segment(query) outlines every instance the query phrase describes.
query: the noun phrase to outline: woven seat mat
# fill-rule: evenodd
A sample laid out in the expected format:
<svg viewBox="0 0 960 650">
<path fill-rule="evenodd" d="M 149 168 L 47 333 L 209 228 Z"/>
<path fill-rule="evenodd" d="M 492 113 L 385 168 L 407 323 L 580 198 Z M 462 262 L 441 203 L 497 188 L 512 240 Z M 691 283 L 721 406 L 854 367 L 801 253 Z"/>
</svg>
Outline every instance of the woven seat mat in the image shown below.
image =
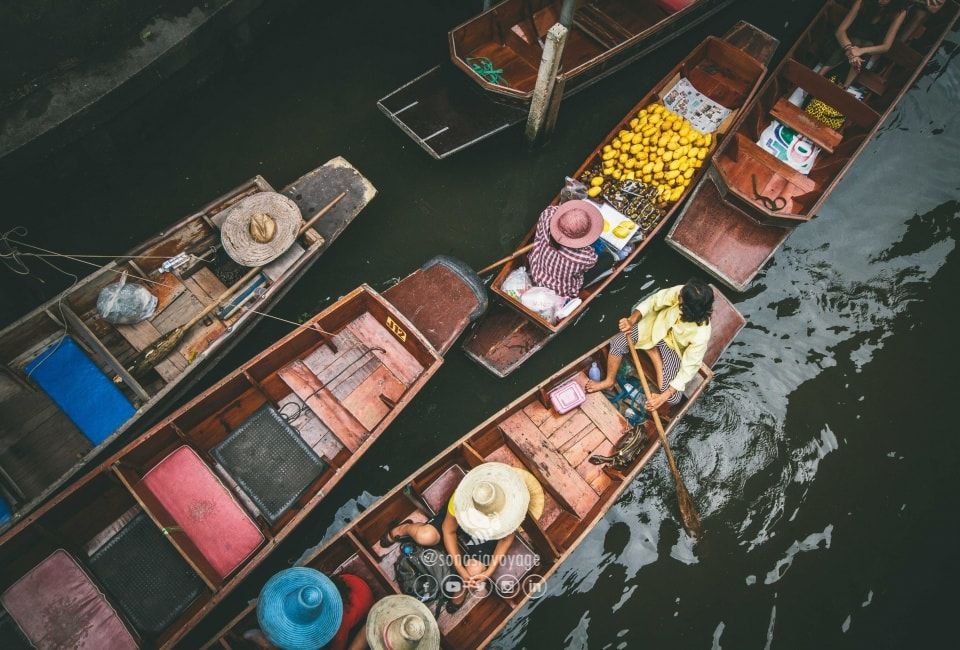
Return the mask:
<svg viewBox="0 0 960 650">
<path fill-rule="evenodd" d="M 245 492 L 271 524 L 275 523 L 325 470 L 328 466 L 307 444 L 295 429 L 290 426 L 273 407 L 267 405 L 255 412 L 222 442 L 211 450 L 212 455 Z"/>
<path fill-rule="evenodd" d="M 141 634 L 153 635 L 161 632 L 183 612 L 205 587 L 202 580 L 170 544 L 145 513 L 141 512 L 136 516 L 90 558 L 89 567 L 121 610 Z"/>
</svg>

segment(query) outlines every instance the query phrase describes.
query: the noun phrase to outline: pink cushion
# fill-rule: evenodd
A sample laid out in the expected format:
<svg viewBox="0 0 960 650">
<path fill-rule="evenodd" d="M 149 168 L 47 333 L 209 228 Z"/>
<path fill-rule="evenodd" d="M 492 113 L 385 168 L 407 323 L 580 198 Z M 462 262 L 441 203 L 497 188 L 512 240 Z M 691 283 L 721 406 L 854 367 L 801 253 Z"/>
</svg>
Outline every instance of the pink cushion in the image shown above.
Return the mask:
<svg viewBox="0 0 960 650">
<path fill-rule="evenodd" d="M 141 484 L 154 495 L 219 575 L 223 579 L 246 560 L 265 540 L 258 527 L 193 449 L 187 446 L 180 446 L 142 477 Z"/>
<path fill-rule="evenodd" d="M 0 598 L 0 602 L 19 626 L 33 646 L 40 649 L 51 648 L 64 648 L 120 650 L 137 647 L 136 642 L 113 608 L 84 571 L 66 551 L 58 549 L 6 590 Z"/>
<path fill-rule="evenodd" d="M 673 13 L 689 7 L 696 0 L 658 0 L 658 4 L 667 11 Z"/>
</svg>

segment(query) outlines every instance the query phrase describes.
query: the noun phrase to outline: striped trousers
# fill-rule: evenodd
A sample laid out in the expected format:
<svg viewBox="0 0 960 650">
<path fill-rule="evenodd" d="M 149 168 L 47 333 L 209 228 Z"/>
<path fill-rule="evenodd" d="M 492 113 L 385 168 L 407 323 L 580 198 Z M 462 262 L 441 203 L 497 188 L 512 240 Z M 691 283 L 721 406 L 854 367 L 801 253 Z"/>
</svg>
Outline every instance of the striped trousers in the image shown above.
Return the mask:
<svg viewBox="0 0 960 650">
<path fill-rule="evenodd" d="M 664 342 L 660 341 L 656 347 L 660 355 L 663 369 L 663 380 L 659 388 L 660 392 L 666 391 L 670 382 L 678 375 L 680 368 L 680 356 Z M 617 356 L 625 356 L 629 354 L 628 342 L 624 333 L 619 333 L 612 341 L 610 345 L 610 353 Z M 671 405 L 676 405 L 683 399 L 683 393 L 678 391 L 666 402 Z M 635 326 L 632 335 L 633 341 L 638 338 L 637 326 Z"/>
</svg>

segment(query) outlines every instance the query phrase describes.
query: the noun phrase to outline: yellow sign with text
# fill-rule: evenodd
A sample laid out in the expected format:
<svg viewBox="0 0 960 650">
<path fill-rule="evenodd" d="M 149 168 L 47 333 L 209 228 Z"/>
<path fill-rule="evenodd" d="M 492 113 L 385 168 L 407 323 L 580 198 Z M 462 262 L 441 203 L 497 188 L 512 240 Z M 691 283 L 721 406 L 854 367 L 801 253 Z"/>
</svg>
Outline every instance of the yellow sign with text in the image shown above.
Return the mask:
<svg viewBox="0 0 960 650">
<path fill-rule="evenodd" d="M 407 332 L 401 327 L 388 315 L 385 323 L 387 327 L 401 342 L 405 342 L 407 339 Z"/>
</svg>

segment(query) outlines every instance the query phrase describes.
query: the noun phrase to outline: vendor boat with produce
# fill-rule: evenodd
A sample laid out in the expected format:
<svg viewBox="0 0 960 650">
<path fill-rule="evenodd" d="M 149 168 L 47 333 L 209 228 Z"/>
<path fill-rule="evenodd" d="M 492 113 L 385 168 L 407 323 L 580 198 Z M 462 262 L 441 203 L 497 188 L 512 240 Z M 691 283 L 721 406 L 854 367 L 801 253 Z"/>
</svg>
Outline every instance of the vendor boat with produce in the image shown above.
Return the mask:
<svg viewBox="0 0 960 650">
<path fill-rule="evenodd" d="M 927 65 L 960 15 L 960 5 L 955 1 L 901 3 L 884 15 L 884 2 L 874 2 L 881 16 L 894 17 L 891 30 L 876 26 L 891 39 L 889 44 L 865 49 L 866 61 L 851 54 L 850 66 L 860 66 L 845 77 L 853 82 L 844 90 L 842 74 L 828 79 L 820 73 L 832 64 L 836 50 L 844 51 L 840 39 L 849 40 L 841 26 L 852 21 L 852 16 L 871 9 L 864 0 L 831 1 L 826 4 L 735 123 L 730 137 L 717 149 L 707 173 L 691 193 L 691 197 L 666 238 L 673 248 L 733 289 L 744 291 L 796 227 L 813 218 Z"/>
<path fill-rule="evenodd" d="M 466 354 L 499 377 L 506 377 L 573 321 L 641 253 L 677 211 L 692 184 L 699 179 L 718 145 L 723 142 L 733 123 L 759 87 L 778 41 L 743 21 L 722 38 L 709 37 L 664 77 L 624 118 L 572 176 L 515 253 L 480 273 L 502 266 L 489 286 L 500 299 L 474 328 L 463 345 Z M 583 216 L 562 231 L 560 220 L 571 208 L 565 204 L 576 201 Z M 540 259 L 551 246 L 555 250 L 545 255 L 558 259 L 545 265 Z M 550 278 L 558 274 L 572 275 L 572 280 Z"/>
<path fill-rule="evenodd" d="M 160 410 L 181 395 L 236 344 L 312 266 L 376 194 L 374 186 L 344 159 L 338 157 L 306 174 L 278 193 L 258 175 L 103 266 L 103 255 L 62 255 L 30 243 L 19 228 L 3 236 L 4 262 L 23 275 L 33 263 L 56 256 L 59 268 L 80 262 L 97 270 L 0 332 L 0 531 L 18 522 L 58 490 L 117 438 L 137 427 L 144 428 L 161 415 Z"/>
<path fill-rule="evenodd" d="M 363 586 L 370 603 L 414 595 L 426 605 L 421 617 L 435 636 L 422 645 L 408 644 L 387 647 L 475 650 L 487 647 L 529 601 L 550 593 L 553 576 L 662 447 L 671 460 L 667 438 L 695 402 L 709 389 L 715 364 L 746 322 L 721 293 L 715 291 L 709 340 L 701 364 L 686 386 L 683 401 L 662 404 L 650 418 L 643 417 L 645 387 L 660 383 L 653 357 L 635 349 L 617 377 L 613 391 L 586 393 L 589 375 L 605 375 L 609 343 L 600 344 L 504 408 L 428 462 L 329 539 L 304 553 L 294 571 L 305 573 L 304 585 L 331 579 Z M 260 592 L 260 601 L 237 607 L 229 623 L 204 647 L 239 649 L 267 647 L 266 641 L 289 647 L 317 647 L 305 641 L 317 628 L 302 619 L 292 622 L 279 610 L 276 583 L 293 579 L 289 568 L 270 579 Z M 363 630 L 356 616 L 344 617 L 327 624 L 323 640 L 352 633 L 371 642 L 371 619 Z"/>
<path fill-rule="evenodd" d="M 293 331 L 95 467 L 83 477 L 0 536 L 0 647 L 81 647 L 96 648 L 172 647 L 255 569 L 308 516 L 433 377 L 454 341 L 487 306 L 483 284 L 462 264 L 448 257 L 437 257 L 381 294 L 362 284 Z"/>
</svg>

